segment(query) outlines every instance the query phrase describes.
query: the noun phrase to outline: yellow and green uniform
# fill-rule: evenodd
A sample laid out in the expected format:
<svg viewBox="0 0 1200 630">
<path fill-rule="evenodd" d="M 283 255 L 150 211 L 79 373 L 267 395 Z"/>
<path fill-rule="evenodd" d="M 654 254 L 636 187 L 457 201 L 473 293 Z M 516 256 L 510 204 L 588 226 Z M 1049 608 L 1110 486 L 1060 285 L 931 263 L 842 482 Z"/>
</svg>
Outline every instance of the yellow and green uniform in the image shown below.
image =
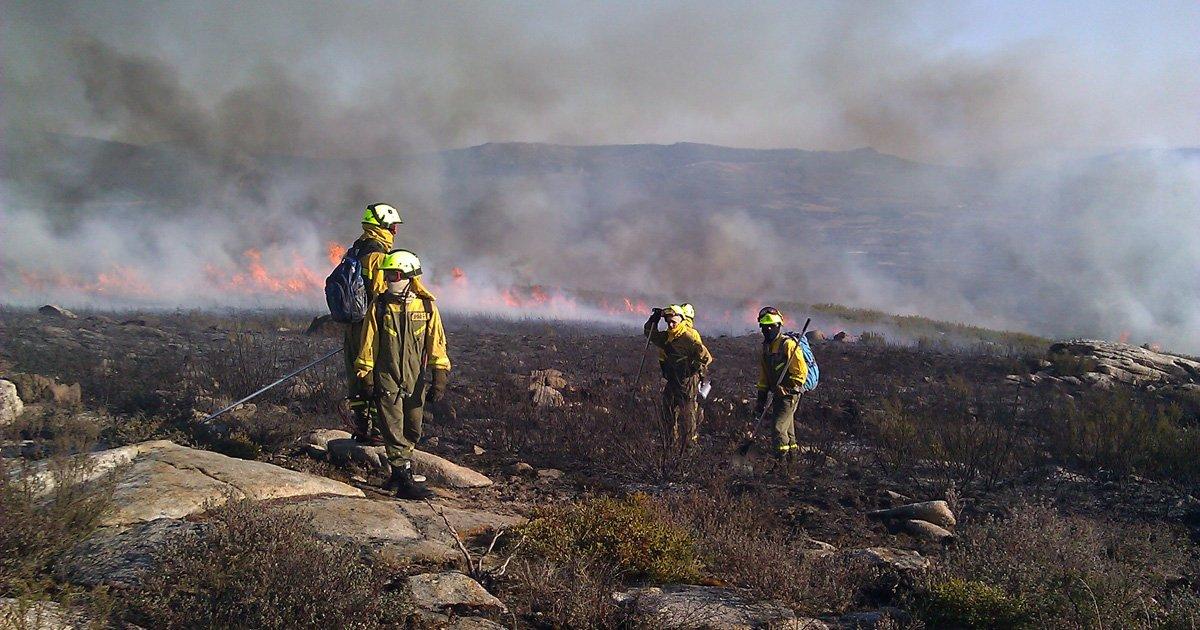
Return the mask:
<svg viewBox="0 0 1200 630">
<path fill-rule="evenodd" d="M 447 351 L 446 337 L 434 297 L 415 278 L 407 295 L 403 297 L 385 292 L 373 299 L 363 323 L 361 346 L 354 362 L 356 370 L 371 372 L 373 382 L 373 406 L 389 462 L 394 466 L 404 466 L 422 435 L 422 422 L 426 393 L 430 383 L 430 370 L 450 371 L 451 366 Z"/>
<path fill-rule="evenodd" d="M 761 397 L 773 391 L 770 408 L 765 417 L 765 424 L 772 428 L 778 453 L 782 455 L 799 448 L 795 436 L 794 418 L 800 399 L 807 373 L 807 366 L 798 342 L 781 334 L 769 343 L 764 342 L 760 362 L 760 372 L 757 386 Z"/>
<path fill-rule="evenodd" d="M 659 350 L 659 361 L 661 370 L 666 382 L 663 392 L 662 405 L 663 423 L 671 428 L 674 439 L 684 447 L 698 439 L 698 428 L 701 412 L 698 405 L 698 389 L 700 380 L 713 359 L 698 333 L 689 320 L 685 319 L 664 331 L 656 330 L 657 318 L 653 317 L 644 326 L 644 333 Z"/>
<path fill-rule="evenodd" d="M 369 251 L 359 257 L 368 304 L 377 296 L 385 292 L 387 285 L 383 275 L 379 268 L 384 256 L 393 246 L 393 234 L 388 230 L 377 225 L 362 223 L 363 235 L 352 245 Z M 364 434 L 370 433 L 372 429 L 369 416 L 369 392 L 367 386 L 357 377 L 354 362 L 359 353 L 363 324 L 358 322 L 345 325 L 343 354 L 345 362 L 348 392 L 351 409 L 355 414 L 356 430 Z"/>
</svg>

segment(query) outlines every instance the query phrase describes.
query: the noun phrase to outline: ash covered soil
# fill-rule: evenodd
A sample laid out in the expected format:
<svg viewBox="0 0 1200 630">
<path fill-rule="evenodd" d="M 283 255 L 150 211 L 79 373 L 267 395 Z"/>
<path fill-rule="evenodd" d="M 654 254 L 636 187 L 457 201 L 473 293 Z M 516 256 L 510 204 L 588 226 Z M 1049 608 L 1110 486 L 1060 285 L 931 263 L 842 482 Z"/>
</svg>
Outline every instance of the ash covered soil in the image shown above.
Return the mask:
<svg viewBox="0 0 1200 630">
<path fill-rule="evenodd" d="M 1093 367 L 1086 357 L 1059 357 L 1027 343 L 894 344 L 878 333 L 814 343 L 822 384 L 804 399 L 796 421 L 802 457 L 787 469 L 770 467 L 762 436 L 744 457 L 738 451 L 751 425 L 759 336 L 705 336 L 715 360 L 698 449 L 681 455 L 668 446 L 658 419 L 659 372 L 652 351 L 637 386 L 634 378 L 645 343 L 637 321 L 622 328 L 555 322 L 463 318 L 447 313 L 447 330 L 454 369 L 446 401 L 427 409 L 423 450 L 479 472 L 494 482 L 488 487 L 438 490 L 442 505 L 535 520 L 607 497 L 645 502 L 670 527 L 682 528 L 696 553 L 695 570 L 666 575 L 630 569 L 611 557 L 580 565 L 530 543 L 509 572 L 475 575 L 509 610 L 494 622 L 525 627 L 662 624 L 690 627 L 671 607 L 678 583 L 779 606 L 794 617 L 846 628 L 869 622 L 907 627 L 1088 626 L 1098 617 L 1129 627 L 1185 626 L 1196 621 L 1196 541 L 1200 539 L 1200 468 L 1196 455 L 1200 394 L 1186 383 L 1148 385 L 1084 378 Z M 5 431 L 4 457 L 27 461 L 161 440 L 330 478 L 380 499 L 381 473 L 360 460 L 338 461 L 310 444 L 314 429 L 344 429 L 340 354 L 216 421 L 203 422 L 204 416 L 341 344 L 341 330 L 329 325 L 309 331 L 309 317 L 286 313 L 81 313 L 76 317 L 6 308 L 0 312 L 0 371 L 30 399 Z M 933 532 L 877 511 L 927 501 L 943 501 L 952 518 Z M 628 603 L 635 589 L 664 588 Z"/>
</svg>

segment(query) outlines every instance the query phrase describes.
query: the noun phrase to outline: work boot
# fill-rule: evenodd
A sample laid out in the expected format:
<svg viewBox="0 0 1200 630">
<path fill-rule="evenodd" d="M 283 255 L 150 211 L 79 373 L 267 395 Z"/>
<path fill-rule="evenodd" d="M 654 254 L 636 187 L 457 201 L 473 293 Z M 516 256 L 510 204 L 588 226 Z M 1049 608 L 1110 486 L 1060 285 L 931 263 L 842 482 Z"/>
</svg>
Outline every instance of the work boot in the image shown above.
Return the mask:
<svg viewBox="0 0 1200 630">
<path fill-rule="evenodd" d="M 424 478 L 418 481 L 412 471 L 411 462 L 405 462 L 404 466 L 393 466 L 390 478 L 382 488 L 387 491 L 394 491 L 397 498 L 412 500 L 421 500 L 429 498 L 435 495 L 423 484 Z"/>
</svg>

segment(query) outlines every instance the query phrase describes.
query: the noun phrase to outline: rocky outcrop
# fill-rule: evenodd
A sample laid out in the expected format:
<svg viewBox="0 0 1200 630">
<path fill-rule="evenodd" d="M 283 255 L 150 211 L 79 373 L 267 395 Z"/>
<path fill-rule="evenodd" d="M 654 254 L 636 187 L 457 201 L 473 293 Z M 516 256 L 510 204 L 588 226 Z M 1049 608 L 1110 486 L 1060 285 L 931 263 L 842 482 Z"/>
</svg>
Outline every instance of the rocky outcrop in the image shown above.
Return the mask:
<svg viewBox="0 0 1200 630">
<path fill-rule="evenodd" d="M 566 389 L 567 383 L 562 372 L 554 369 L 533 370 L 526 379 L 531 401 L 538 407 L 560 407 L 565 405 L 565 400 L 560 390 Z"/>
<path fill-rule="evenodd" d="M 826 630 L 832 627 L 820 620 L 799 617 L 790 609 L 778 603 L 749 601 L 732 589 L 687 585 L 669 585 L 661 587 L 641 587 L 613 594 L 614 599 L 650 627 L 669 629 L 745 630 L 764 628 Z"/>
<path fill-rule="evenodd" d="M 466 575 L 455 571 L 449 571 L 438 573 L 428 573 L 410 576 L 407 581 L 411 602 L 415 608 L 441 613 L 452 613 L 458 615 L 491 614 L 501 614 L 507 612 L 507 607 L 498 599 L 492 595 L 477 582 Z"/>
<path fill-rule="evenodd" d="M 921 572 L 929 568 L 931 564 L 929 559 L 922 556 L 916 551 L 883 547 L 871 547 L 869 548 L 852 550 L 841 552 L 842 557 L 848 560 L 864 562 L 871 566 L 890 569 L 904 573 L 916 573 Z"/>
<path fill-rule="evenodd" d="M 182 520 L 163 518 L 126 527 L 114 527 L 102 528 L 78 544 L 57 561 L 54 567 L 56 577 L 60 580 L 92 587 L 100 585 L 121 588 L 133 588 L 139 586 L 146 573 L 153 568 L 156 558 L 166 547 L 172 537 L 201 529 L 203 525 Z"/>
<path fill-rule="evenodd" d="M 1190 383 L 1200 383 L 1200 362 L 1134 345 L 1094 340 L 1072 340 L 1055 343 L 1050 347 L 1049 356 L 1052 363 L 1063 355 L 1080 359 L 1087 371 L 1081 375 L 1058 375 L 1063 376 L 1076 376 L 1084 382 L 1102 386 L 1113 381 L 1134 385 L 1180 385 Z"/>
<path fill-rule="evenodd" d="M 24 411 L 24 403 L 18 394 L 18 390 L 15 384 L 6 380 L 0 380 L 0 426 L 8 425 L 14 422 L 17 417 Z"/>
<path fill-rule="evenodd" d="M 64 308 L 54 305 L 47 304 L 38 309 L 38 313 L 46 317 L 61 319 L 76 319 L 79 317 L 72 312 Z"/>
<path fill-rule="evenodd" d="M 79 384 L 61 384 L 50 378 L 36 374 L 15 373 L 5 377 L 14 384 L 21 399 L 26 403 L 41 402 L 51 403 L 63 406 L 76 405 L 81 402 L 82 392 Z"/>
<path fill-rule="evenodd" d="M 238 459 L 207 451 L 184 447 L 165 440 L 141 443 L 90 454 L 86 473 L 80 481 L 95 479 L 110 471 L 116 474 L 112 510 L 101 521 L 101 525 L 119 525 L 150 521 L 161 518 L 180 518 L 233 499 L 262 500 L 326 494 L 364 497 L 362 490 L 327 478 L 286 469 L 267 463 Z M 29 471 L 46 492 L 56 484 L 52 471 L 44 464 Z"/>
</svg>

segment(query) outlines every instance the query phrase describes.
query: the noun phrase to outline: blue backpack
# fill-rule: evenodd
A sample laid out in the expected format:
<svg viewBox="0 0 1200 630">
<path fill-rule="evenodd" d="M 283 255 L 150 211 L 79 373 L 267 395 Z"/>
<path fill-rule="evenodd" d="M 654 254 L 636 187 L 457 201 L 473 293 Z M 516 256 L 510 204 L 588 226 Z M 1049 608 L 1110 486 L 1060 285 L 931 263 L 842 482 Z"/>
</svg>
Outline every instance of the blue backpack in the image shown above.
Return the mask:
<svg viewBox="0 0 1200 630">
<path fill-rule="evenodd" d="M 326 280 L 325 287 L 326 300 L 333 321 L 343 323 L 358 323 L 363 321 L 367 312 L 368 302 L 363 271 L 360 259 L 363 255 L 370 253 L 383 253 L 385 248 L 382 244 L 370 239 L 356 241 L 346 253 Z"/>
<path fill-rule="evenodd" d="M 807 375 L 804 384 L 803 392 L 813 391 L 818 385 L 819 381 L 819 368 L 806 335 L 793 332 L 789 332 L 784 335 L 796 341 L 805 361 L 807 368 Z"/>
</svg>

